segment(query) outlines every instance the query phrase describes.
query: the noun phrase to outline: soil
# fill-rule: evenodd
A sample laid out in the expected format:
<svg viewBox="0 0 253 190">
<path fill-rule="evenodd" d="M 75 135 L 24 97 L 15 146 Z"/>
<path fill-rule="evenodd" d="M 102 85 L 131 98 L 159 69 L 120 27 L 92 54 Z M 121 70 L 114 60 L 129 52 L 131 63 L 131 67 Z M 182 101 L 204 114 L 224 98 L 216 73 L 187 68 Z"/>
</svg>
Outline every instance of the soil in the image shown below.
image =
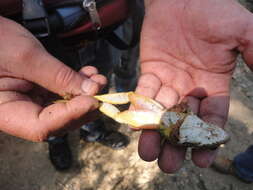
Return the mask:
<svg viewBox="0 0 253 190">
<path fill-rule="evenodd" d="M 116 128 L 130 137 L 131 141 L 127 148 L 116 151 L 96 143 L 87 143 L 80 141 L 78 131 L 70 134 L 70 142 L 74 160 L 73 166 L 68 172 L 57 172 L 48 160 L 48 151 L 46 143 L 34 143 L 23 140 L 4 134 L 0 132 L 0 190 L 7 190 L 91 190 L 191 190 L 249 190 L 253 189 L 253 185 L 243 183 L 234 177 L 220 174 L 210 168 L 206 169 L 202 169 L 195 167 L 188 156 L 183 168 L 175 174 L 165 174 L 160 171 L 157 165 L 156 161 L 149 163 L 142 161 L 139 157 L 137 151 L 137 145 L 139 132 L 132 132 L 125 126 L 118 126 L 113 121 L 108 120 L 109 125 Z M 241 58 L 239 58 L 236 70 L 233 76 L 231 87 L 231 103 L 229 117 L 227 124 L 227 128 L 231 136 L 231 140 L 220 150 L 219 154 L 225 155 L 231 159 L 237 154 L 245 150 L 249 145 L 253 144 L 253 75 L 244 64 Z"/>
</svg>

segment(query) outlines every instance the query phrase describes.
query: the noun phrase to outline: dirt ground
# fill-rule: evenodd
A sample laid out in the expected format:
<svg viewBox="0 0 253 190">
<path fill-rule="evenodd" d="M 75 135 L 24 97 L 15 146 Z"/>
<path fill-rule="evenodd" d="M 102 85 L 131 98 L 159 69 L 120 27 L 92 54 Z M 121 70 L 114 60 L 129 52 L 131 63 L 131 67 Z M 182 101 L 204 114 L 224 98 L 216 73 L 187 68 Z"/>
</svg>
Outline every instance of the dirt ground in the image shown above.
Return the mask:
<svg viewBox="0 0 253 190">
<path fill-rule="evenodd" d="M 95 144 L 80 142 L 78 132 L 70 134 L 71 148 L 73 152 L 74 161 L 73 168 L 67 172 L 62 173 L 58 172 L 53 168 L 48 159 L 48 155 L 47 144 L 41 143 L 33 143 L 26 141 L 4 134 L 0 132 L 0 189 L 5 190 L 108 190 L 192 190 L 248 190 L 253 189 L 253 185 L 244 184 L 233 177 L 220 174 L 210 169 L 201 169 L 194 166 L 190 160 L 190 155 L 186 161 L 182 169 L 175 174 L 164 174 L 158 168 L 156 162 L 146 163 L 139 158 L 137 152 L 137 145 L 139 132 L 132 132 L 122 125 L 119 130 L 130 136 L 131 142 L 126 149 L 115 151 L 96 143 Z M 234 74 L 231 86 L 231 102 L 229 118 L 227 124 L 227 128 L 231 136 L 232 140 L 228 143 L 220 150 L 220 154 L 226 155 L 231 158 L 238 153 L 245 150 L 249 144 L 253 144 L 253 75 L 239 58 L 237 68 Z M 113 125 L 116 124 L 109 122 Z"/>
</svg>

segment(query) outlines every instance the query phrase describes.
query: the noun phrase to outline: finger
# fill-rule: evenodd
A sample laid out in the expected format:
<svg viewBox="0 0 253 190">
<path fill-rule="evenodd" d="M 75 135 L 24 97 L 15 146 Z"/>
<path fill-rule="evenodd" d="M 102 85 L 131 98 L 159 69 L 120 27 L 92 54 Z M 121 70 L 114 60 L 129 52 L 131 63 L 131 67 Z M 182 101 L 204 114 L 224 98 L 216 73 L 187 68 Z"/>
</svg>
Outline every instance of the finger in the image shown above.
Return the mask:
<svg viewBox="0 0 253 190">
<path fill-rule="evenodd" d="M 155 75 L 147 73 L 140 76 L 136 90 L 136 93 L 152 98 L 154 98 L 158 92 L 161 86 L 161 81 Z"/>
<path fill-rule="evenodd" d="M 162 151 L 160 155 L 159 154 L 158 164 L 161 170 L 166 173 L 174 173 L 180 169 L 182 167 L 186 152 L 186 148 L 174 146 L 170 144 L 167 142 L 165 142 Z"/>
<path fill-rule="evenodd" d="M 192 159 L 195 165 L 196 165 L 201 168 L 206 168 L 210 166 L 215 159 L 218 152 L 218 148 L 217 150 L 203 150 L 193 149 L 192 152 Z"/>
<path fill-rule="evenodd" d="M 155 99 L 161 103 L 167 108 L 169 108 L 173 106 L 178 103 L 178 102 L 180 98 L 178 94 L 175 90 L 171 88 L 166 86 L 162 86 L 159 91 Z"/>
<path fill-rule="evenodd" d="M 5 77 L 1 78 L 0 79 L 0 91 L 13 91 L 26 92 L 32 89 L 33 85 L 30 82 L 20 79 Z"/>
<path fill-rule="evenodd" d="M 43 109 L 42 107 L 29 101 L 17 101 L 5 103 L 0 105 L 0 126 L 1 130 L 18 137 L 34 141 L 41 141 L 45 140 L 50 136 L 55 134 L 61 130 L 69 130 L 66 127 L 68 123 L 74 120 L 78 119 L 88 112 L 93 110 L 98 107 L 98 102 L 94 99 L 88 96 L 77 96 L 71 100 L 66 103 L 59 103 L 51 105 Z M 13 107 L 16 107 L 15 112 L 13 112 Z"/>
<path fill-rule="evenodd" d="M 174 146 L 166 142 L 163 147 L 163 149 L 159 157 L 158 164 L 162 171 L 166 173 L 174 173 L 182 167 L 186 152 L 186 148 Z M 158 99 L 163 102 L 164 105 L 168 106 L 168 108 L 178 103 L 179 99 L 180 99 L 177 93 L 172 89 L 168 87 L 164 87 L 159 92 L 157 96 L 157 100 Z M 192 110 L 195 114 L 198 110 L 199 104 L 199 100 L 193 97 L 188 97 L 184 98 L 187 100 L 189 106 Z M 165 98 L 166 99 L 168 100 L 166 102 Z"/>
<path fill-rule="evenodd" d="M 107 78 L 105 76 L 98 74 L 94 74 L 96 75 L 92 75 L 90 79 L 94 81 L 98 84 L 99 84 L 100 90 L 101 90 L 106 86 L 107 82 Z"/>
<path fill-rule="evenodd" d="M 183 163 L 183 161 L 185 157 L 185 151 L 187 151 L 183 148 L 175 147 L 167 142 L 163 145 L 162 151 L 159 156 L 158 163 L 160 169 L 166 173 L 173 173 L 180 169 Z M 156 97 L 156 100 L 160 102 L 165 106 L 169 108 L 177 104 L 180 98 L 177 92 L 173 89 L 169 87 L 163 86 L 162 86 Z"/>
<path fill-rule="evenodd" d="M 147 97 L 154 98 L 158 92 L 161 86 L 161 82 L 155 75 L 151 74 L 144 74 L 140 76 L 136 90 L 136 93 Z M 135 108 L 134 107 L 134 106 L 130 105 L 130 110 Z"/>
<path fill-rule="evenodd" d="M 66 103 L 57 103 L 47 107 L 47 108 L 42 109 L 44 110 L 39 114 L 39 118 L 41 122 L 45 123 L 45 125 L 49 127 L 47 131 L 54 130 L 52 131 L 57 131 L 59 127 L 66 125 L 70 121 L 79 119 L 82 116 L 90 111 L 91 111 L 95 110 L 98 106 L 98 102 L 94 98 L 87 96 L 79 96 Z"/>
<path fill-rule="evenodd" d="M 143 130 L 139 140 L 138 149 L 139 155 L 143 160 L 148 161 L 152 161 L 158 158 L 160 151 L 160 135 L 158 132 L 149 130 Z M 161 82 L 155 75 L 151 74 L 143 74 L 139 79 L 138 84 L 136 89 L 136 93 L 141 94 L 148 97 L 153 98 L 155 97 L 159 90 L 161 85 Z"/>
<path fill-rule="evenodd" d="M 148 161 L 153 161 L 157 159 L 159 155 L 160 151 L 160 135 L 157 131 L 147 130 L 143 130 L 140 136 L 139 140 L 138 151 L 139 155 L 143 160 Z"/>
<path fill-rule="evenodd" d="M 194 114 L 198 114 L 199 113 L 199 109 L 200 101 L 199 99 L 192 96 L 188 96 L 182 101 L 186 101 L 188 106 L 189 106 L 191 110 Z"/>
<path fill-rule="evenodd" d="M 94 75 L 98 74 L 98 71 L 95 67 L 91 66 L 86 66 L 84 67 L 79 71 L 80 73 L 86 75 L 84 76 L 91 77 L 93 75 Z"/>
<path fill-rule="evenodd" d="M 200 106 L 199 114 L 201 118 L 205 121 L 216 125 L 222 128 L 223 128 L 227 120 L 229 107 L 229 95 L 226 93 L 222 94 L 221 94 L 214 96 L 210 96 L 206 98 L 201 101 Z M 196 165 L 203 168 L 209 167 L 215 158 L 217 151 L 213 151 L 209 150 L 206 151 L 202 150 L 193 150 L 192 153 L 192 159 L 195 165 Z"/>
<path fill-rule="evenodd" d="M 204 99 L 200 102 L 200 110 L 199 114 L 201 118 L 207 122 L 212 123 L 218 126 L 223 128 L 227 120 L 229 108 L 229 95 L 226 93 L 222 94 L 218 94 L 214 96 L 210 96 Z"/>
<path fill-rule="evenodd" d="M 98 70 L 95 67 L 91 66 L 85 66 L 87 67 L 83 67 L 79 72 L 80 73 L 87 77 L 88 77 L 99 85 L 99 89 L 100 91 L 104 88 L 107 83 L 107 78 L 105 76 L 98 74 Z"/>
<path fill-rule="evenodd" d="M 100 118 L 98 117 L 101 116 L 98 110 L 94 110 L 89 112 L 84 115 L 83 115 L 79 118 L 71 121 L 64 126 L 64 128 L 59 131 L 57 131 L 55 132 L 55 136 L 58 136 L 60 134 L 66 134 L 67 131 L 79 129 L 81 127 L 85 124 L 96 120 Z"/>
<path fill-rule="evenodd" d="M 93 95 L 99 91 L 99 87 L 97 83 L 89 79 L 83 75 L 76 72 L 52 56 L 44 50 L 40 48 L 32 48 L 26 47 L 25 52 L 21 52 L 23 59 L 20 60 L 20 62 L 27 62 L 25 68 L 23 64 L 17 64 L 12 70 L 19 78 L 23 78 L 38 84 L 51 91 L 61 95 L 69 94 L 78 95 L 82 94 Z"/>
</svg>

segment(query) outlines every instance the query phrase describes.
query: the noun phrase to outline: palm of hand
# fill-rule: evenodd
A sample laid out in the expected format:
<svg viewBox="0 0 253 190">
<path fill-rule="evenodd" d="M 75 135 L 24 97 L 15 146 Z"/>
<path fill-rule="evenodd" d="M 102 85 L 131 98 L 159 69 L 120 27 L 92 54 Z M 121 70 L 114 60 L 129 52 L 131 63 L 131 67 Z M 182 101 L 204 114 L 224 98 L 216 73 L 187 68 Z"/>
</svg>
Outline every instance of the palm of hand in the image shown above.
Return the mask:
<svg viewBox="0 0 253 190">
<path fill-rule="evenodd" d="M 223 127 L 227 118 L 229 103 L 229 84 L 232 73 L 235 66 L 236 50 L 242 50 L 246 42 L 242 37 L 245 33 L 245 29 L 247 25 L 249 13 L 232 1 L 228 0 L 221 2 L 217 0 L 212 1 L 194 0 L 196 1 L 186 0 L 179 1 L 173 0 L 169 1 L 159 0 L 154 0 L 146 9 L 146 15 L 143 27 L 141 46 L 141 65 L 142 75 L 139 82 L 137 90 L 138 92 L 156 99 L 166 106 L 171 107 L 186 98 L 193 111 L 200 115 L 203 119 L 207 121 Z M 166 142 L 162 150 L 160 150 L 160 137 L 152 132 L 144 132 L 140 138 L 139 149 L 140 156 L 145 160 L 150 161 L 159 157 L 158 161 L 160 168 L 166 172 L 173 172 L 180 168 L 185 156 L 185 149 L 172 146 Z M 211 151 L 205 151 L 193 150 L 192 158 L 196 165 L 203 167 L 209 166 L 214 158 L 214 153 Z M 149 137 L 149 143 L 146 142 Z"/>
</svg>

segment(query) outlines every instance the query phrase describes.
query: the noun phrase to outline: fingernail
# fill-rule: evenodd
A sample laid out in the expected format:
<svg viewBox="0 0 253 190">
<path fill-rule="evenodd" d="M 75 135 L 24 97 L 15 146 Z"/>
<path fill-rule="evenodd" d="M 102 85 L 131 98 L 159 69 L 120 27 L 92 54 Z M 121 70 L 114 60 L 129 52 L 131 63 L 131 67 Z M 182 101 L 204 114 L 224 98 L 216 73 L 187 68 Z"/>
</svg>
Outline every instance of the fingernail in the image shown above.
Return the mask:
<svg viewBox="0 0 253 190">
<path fill-rule="evenodd" d="M 95 93 L 97 84 L 93 81 L 89 79 L 85 79 L 82 84 L 81 87 L 85 94 L 90 95 L 94 95 Z"/>
</svg>

